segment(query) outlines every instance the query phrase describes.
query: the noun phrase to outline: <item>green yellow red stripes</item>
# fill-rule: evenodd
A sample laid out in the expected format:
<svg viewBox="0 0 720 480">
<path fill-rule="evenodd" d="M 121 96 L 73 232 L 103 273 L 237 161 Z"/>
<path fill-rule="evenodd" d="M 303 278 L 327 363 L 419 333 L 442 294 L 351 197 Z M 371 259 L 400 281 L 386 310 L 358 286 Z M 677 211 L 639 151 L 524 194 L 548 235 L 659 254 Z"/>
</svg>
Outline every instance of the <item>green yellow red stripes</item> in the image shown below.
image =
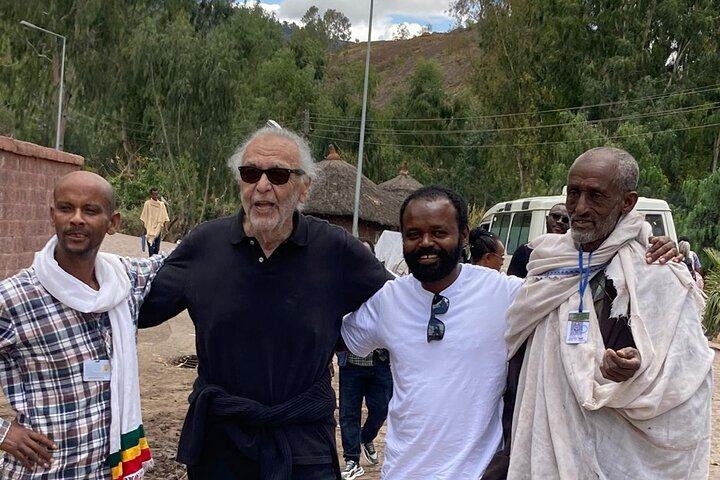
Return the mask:
<svg viewBox="0 0 720 480">
<path fill-rule="evenodd" d="M 151 461 L 151 455 L 145 435 L 144 429 L 141 424 L 136 430 L 122 434 L 121 439 L 121 451 L 110 453 L 109 460 L 113 480 L 136 479 L 143 470 L 143 465 Z"/>
</svg>

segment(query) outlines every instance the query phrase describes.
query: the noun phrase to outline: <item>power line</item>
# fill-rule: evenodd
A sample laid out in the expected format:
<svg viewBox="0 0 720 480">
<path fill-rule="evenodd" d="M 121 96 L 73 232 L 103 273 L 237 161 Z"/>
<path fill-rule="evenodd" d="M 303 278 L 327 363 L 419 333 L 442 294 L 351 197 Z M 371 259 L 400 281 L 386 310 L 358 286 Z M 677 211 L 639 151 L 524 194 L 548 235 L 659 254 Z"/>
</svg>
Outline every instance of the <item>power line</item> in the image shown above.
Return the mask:
<svg viewBox="0 0 720 480">
<path fill-rule="evenodd" d="M 548 113 L 569 112 L 616 105 L 639 103 L 649 101 L 685 95 L 692 95 L 716 91 L 720 91 L 720 83 L 691 89 L 628 100 L 608 102 L 572 107 L 543 110 L 490 115 L 459 117 L 453 118 L 456 120 L 482 120 L 520 116 L 534 116 Z M 437 118 L 421 118 L 417 119 L 403 118 L 389 118 L 391 119 L 369 120 L 367 122 L 386 122 L 390 121 L 399 122 L 414 122 L 437 121 Z M 346 121 L 357 122 L 356 117 L 346 117 L 317 114 L 311 114 L 311 118 L 327 120 L 342 120 Z"/>
<path fill-rule="evenodd" d="M 511 131 L 522 131 L 543 129 L 570 126 L 593 125 L 608 122 L 614 122 L 638 119 L 670 116 L 681 113 L 689 113 L 712 108 L 720 107 L 720 102 L 713 102 L 700 105 L 690 106 L 652 112 L 638 113 L 615 117 L 606 118 L 576 122 L 578 121 L 543 125 L 534 125 L 483 129 L 423 130 L 371 129 L 367 129 L 368 133 L 375 134 L 410 135 L 418 135 L 439 133 L 448 134 L 464 134 L 493 133 Z M 350 126 L 341 126 L 334 124 L 317 122 L 313 125 L 335 127 L 339 130 L 344 131 L 350 134 L 356 132 L 359 128 Z M 332 132 L 333 130 L 320 128 L 320 130 L 326 132 Z M 449 121 L 454 119 L 435 119 L 439 121 Z"/>
<path fill-rule="evenodd" d="M 390 147 L 405 148 L 430 148 L 435 149 L 439 148 L 454 149 L 483 149 L 536 146 L 556 145 L 580 143 L 596 140 L 593 138 L 582 138 L 571 140 L 507 144 L 460 145 L 425 145 L 403 144 L 397 144 L 374 142 L 366 142 L 367 145 Z M 603 138 L 610 139 L 619 139 L 658 134 L 701 129 L 720 126 L 720 122 L 710 124 L 660 130 L 633 134 L 608 136 Z M 358 144 L 358 140 L 338 139 L 338 138 L 322 136 L 310 133 L 310 137 L 338 142 Z"/>
</svg>

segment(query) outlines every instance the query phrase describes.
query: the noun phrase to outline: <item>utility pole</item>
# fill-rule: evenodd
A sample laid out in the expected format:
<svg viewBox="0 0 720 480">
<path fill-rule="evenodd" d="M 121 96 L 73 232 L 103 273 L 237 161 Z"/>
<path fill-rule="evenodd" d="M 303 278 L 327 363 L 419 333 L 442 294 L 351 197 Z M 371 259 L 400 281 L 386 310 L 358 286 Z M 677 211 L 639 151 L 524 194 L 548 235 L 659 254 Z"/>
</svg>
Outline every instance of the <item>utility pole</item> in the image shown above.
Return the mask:
<svg viewBox="0 0 720 480">
<path fill-rule="evenodd" d="M 303 130 L 304 137 L 308 137 L 310 128 L 310 118 L 309 107 L 306 106 L 304 113 L 304 117 Z"/>
<path fill-rule="evenodd" d="M 359 237 L 358 220 L 359 222 L 359 209 L 361 189 L 362 170 L 364 149 L 364 144 L 367 102 L 367 97 L 369 78 L 369 73 L 371 46 L 371 39 L 373 8 L 374 0 L 370 0 L 370 9 L 369 18 L 368 37 L 365 66 L 364 77 L 360 134 L 357 168 L 355 196 L 353 218 L 352 233 L 355 237 Z"/>
<path fill-rule="evenodd" d="M 64 68 L 66 44 L 66 37 L 46 29 L 37 26 L 29 22 L 23 20 L 19 23 L 28 28 L 35 29 L 52 35 L 62 40 L 62 48 L 60 68 L 60 73 L 57 116 L 55 149 L 62 151 L 63 149 L 63 145 L 61 141 L 63 101 L 64 91 Z"/>
</svg>

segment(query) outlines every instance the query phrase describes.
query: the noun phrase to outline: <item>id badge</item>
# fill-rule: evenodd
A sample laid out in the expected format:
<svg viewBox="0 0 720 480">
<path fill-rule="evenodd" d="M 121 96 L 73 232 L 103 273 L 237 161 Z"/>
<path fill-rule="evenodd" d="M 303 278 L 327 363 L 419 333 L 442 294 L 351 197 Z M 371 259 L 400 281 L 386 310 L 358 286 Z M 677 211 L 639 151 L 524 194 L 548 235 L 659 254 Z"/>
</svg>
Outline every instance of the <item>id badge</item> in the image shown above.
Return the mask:
<svg viewBox="0 0 720 480">
<path fill-rule="evenodd" d="M 83 380 L 87 382 L 98 381 L 111 381 L 111 368 L 109 360 L 85 360 L 83 363 Z"/>
<path fill-rule="evenodd" d="M 577 311 L 570 311 L 568 317 L 566 337 L 566 344 L 584 344 L 588 342 L 589 334 L 589 320 L 590 316 L 588 311 L 581 312 Z"/>
</svg>

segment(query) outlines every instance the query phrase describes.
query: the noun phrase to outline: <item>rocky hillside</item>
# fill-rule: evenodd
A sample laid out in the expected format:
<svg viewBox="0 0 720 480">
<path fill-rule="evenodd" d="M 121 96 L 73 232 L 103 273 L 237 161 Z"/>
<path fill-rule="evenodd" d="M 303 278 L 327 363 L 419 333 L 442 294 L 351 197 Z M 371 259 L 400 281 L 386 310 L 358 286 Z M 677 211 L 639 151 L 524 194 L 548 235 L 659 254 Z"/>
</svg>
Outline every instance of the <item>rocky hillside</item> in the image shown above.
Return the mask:
<svg viewBox="0 0 720 480">
<path fill-rule="evenodd" d="M 382 107 L 390 100 L 391 96 L 413 71 L 419 59 L 433 60 L 442 66 L 446 88 L 452 92 L 457 92 L 467 86 L 468 77 L 471 71 L 466 59 L 479 53 L 474 30 L 458 29 L 448 33 L 434 33 L 422 35 L 408 40 L 382 41 L 373 42 L 371 50 L 371 64 L 378 75 L 379 85 L 374 101 L 375 107 Z M 364 63 L 367 42 L 352 44 L 329 59 L 329 71 L 337 64 L 350 63 Z M 328 81 L 332 81 L 331 75 Z"/>
</svg>

